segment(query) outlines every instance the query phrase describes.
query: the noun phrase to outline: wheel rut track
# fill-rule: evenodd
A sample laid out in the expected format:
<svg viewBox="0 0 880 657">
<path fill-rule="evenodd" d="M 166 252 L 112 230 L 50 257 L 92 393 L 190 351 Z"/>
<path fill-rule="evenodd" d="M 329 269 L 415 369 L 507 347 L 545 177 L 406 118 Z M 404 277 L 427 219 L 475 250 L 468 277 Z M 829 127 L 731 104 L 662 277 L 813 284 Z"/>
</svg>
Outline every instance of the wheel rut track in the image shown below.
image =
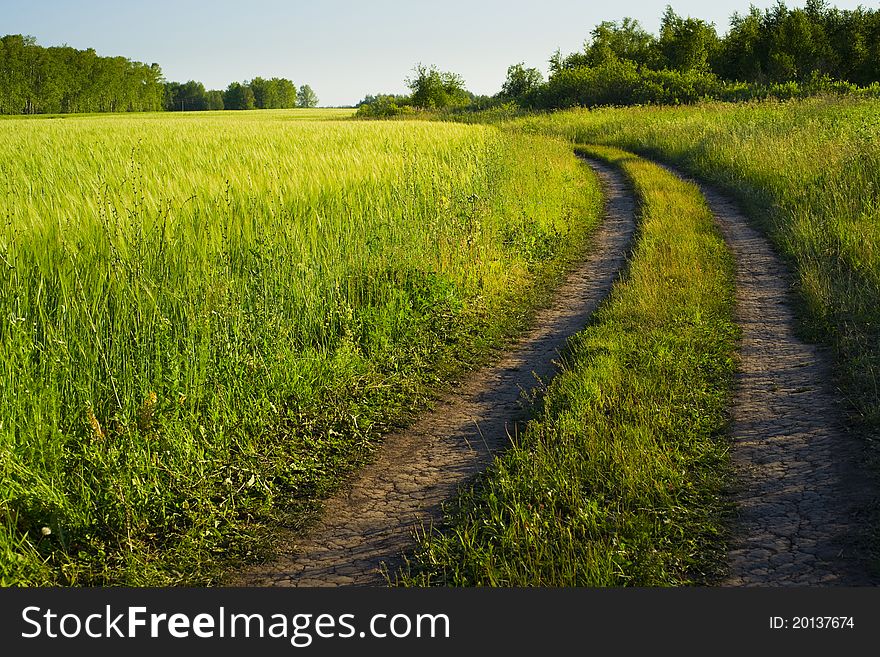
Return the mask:
<svg viewBox="0 0 880 657">
<path fill-rule="evenodd" d="M 866 446 L 848 431 L 839 394 L 835 394 L 830 356 L 824 348 L 806 343 L 796 335 L 797 324 L 791 272 L 728 196 L 670 167 L 664 168 L 699 187 L 735 260 L 735 319 L 742 332 L 732 406 L 731 457 L 735 480 L 730 496 L 736 507 L 728 553 L 729 573 L 722 586 L 865 586 L 879 583 L 869 560 L 869 534 L 873 508 L 877 502 L 874 479 L 866 465 Z"/>
<path fill-rule="evenodd" d="M 635 227 L 635 203 L 621 173 L 603 163 L 587 161 L 600 178 L 605 196 L 605 218 L 595 232 L 587 258 L 569 274 L 556 293 L 552 305 L 537 313 L 532 329 L 496 363 L 475 372 L 411 426 L 385 437 L 372 462 L 357 472 L 345 488 L 325 502 L 321 520 L 305 534 L 285 537 L 274 561 L 252 567 L 236 575 L 234 584 L 249 586 L 327 586 L 384 584 L 383 565 L 393 573 L 414 546 L 413 533 L 442 520 L 442 503 L 452 499 L 459 487 L 484 470 L 528 419 L 528 393 L 550 379 L 557 372 L 557 361 L 569 337 L 582 329 L 618 277 L 628 255 Z"/>
</svg>

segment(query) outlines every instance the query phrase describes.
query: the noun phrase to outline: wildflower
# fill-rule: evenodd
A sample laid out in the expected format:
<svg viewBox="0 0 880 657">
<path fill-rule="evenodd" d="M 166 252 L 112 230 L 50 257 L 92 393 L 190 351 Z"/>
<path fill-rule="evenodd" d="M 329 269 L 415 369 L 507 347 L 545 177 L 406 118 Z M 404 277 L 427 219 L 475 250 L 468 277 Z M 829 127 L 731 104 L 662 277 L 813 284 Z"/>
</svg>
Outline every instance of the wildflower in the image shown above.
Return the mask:
<svg viewBox="0 0 880 657">
<path fill-rule="evenodd" d="M 137 413 L 137 426 L 139 430 L 143 432 L 147 431 L 151 428 L 155 411 L 157 400 L 157 396 L 155 392 L 151 391 L 141 406 Z"/>
<path fill-rule="evenodd" d="M 102 428 L 91 407 L 87 407 L 86 411 L 87 421 L 92 431 L 93 438 L 98 441 L 105 439 L 105 434 Z"/>
<path fill-rule="evenodd" d="M 44 536 L 48 536 L 52 534 L 52 532 L 51 528 L 47 526 L 43 526 L 41 529 L 41 534 Z"/>
</svg>

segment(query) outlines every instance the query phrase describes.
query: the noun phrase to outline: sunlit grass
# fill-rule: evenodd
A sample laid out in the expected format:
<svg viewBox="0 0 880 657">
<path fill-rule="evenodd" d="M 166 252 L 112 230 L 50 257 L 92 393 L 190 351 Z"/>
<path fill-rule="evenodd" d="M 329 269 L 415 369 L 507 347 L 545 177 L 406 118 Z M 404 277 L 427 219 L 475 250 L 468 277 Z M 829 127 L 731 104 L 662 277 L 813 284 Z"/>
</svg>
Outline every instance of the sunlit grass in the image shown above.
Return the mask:
<svg viewBox="0 0 880 657">
<path fill-rule="evenodd" d="M 802 302 L 803 329 L 808 338 L 824 341 L 835 349 L 842 386 L 855 411 L 852 417 L 868 435 L 880 436 L 880 100 L 820 99 L 799 102 L 736 104 L 709 104 L 695 107 L 622 109 L 566 112 L 524 119 L 516 124 L 517 129 L 566 137 L 577 142 L 611 144 L 674 162 L 697 176 L 716 183 L 736 195 L 794 267 L 796 287 Z"/>
<path fill-rule="evenodd" d="M 123 120 L 130 119 L 136 122 L 141 122 L 146 119 L 175 120 L 188 120 L 209 118 L 224 120 L 228 119 L 265 121 L 269 120 L 318 121 L 344 120 L 353 117 L 356 112 L 356 108 L 291 108 L 289 109 L 276 109 L 208 111 L 189 111 L 183 112 L 165 111 L 159 112 L 95 113 L 12 115 L 8 114 L 0 115 L 0 122 L 6 121 L 73 120 L 103 118 L 117 123 Z"/>
<path fill-rule="evenodd" d="M 597 220 L 599 196 L 595 181 L 561 141 L 504 134 L 494 128 L 414 122 L 385 124 L 302 120 L 296 111 L 4 120 L 0 127 L 0 573 L 2 583 L 151 584 L 212 581 L 218 564 L 247 555 L 271 516 L 286 508 L 301 519 L 369 449 L 381 431 L 425 401 L 428 387 L 484 354 L 516 329 Z"/>
<path fill-rule="evenodd" d="M 596 313 L 591 324 L 573 339 L 564 370 L 549 386 L 542 410 L 513 448 L 497 458 L 484 477 L 450 505 L 444 526 L 423 536 L 417 554 L 400 581 L 406 585 L 503 586 L 655 586 L 710 582 L 722 572 L 725 553 L 723 490 L 728 474 L 725 408 L 732 374 L 735 339 L 732 261 L 699 190 L 652 164 L 614 148 L 588 147 L 583 152 L 620 166 L 632 183 L 641 206 L 637 241 L 628 271 Z"/>
</svg>

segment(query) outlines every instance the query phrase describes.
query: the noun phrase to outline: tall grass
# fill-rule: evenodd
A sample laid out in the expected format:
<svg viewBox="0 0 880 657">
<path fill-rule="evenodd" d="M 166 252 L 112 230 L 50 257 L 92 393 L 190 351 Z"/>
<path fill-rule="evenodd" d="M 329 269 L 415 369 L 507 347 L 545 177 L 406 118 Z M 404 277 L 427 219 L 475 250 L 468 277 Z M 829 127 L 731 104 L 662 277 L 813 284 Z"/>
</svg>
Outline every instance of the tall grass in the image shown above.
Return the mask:
<svg viewBox="0 0 880 657">
<path fill-rule="evenodd" d="M 869 437 L 880 437 L 880 100 L 822 99 L 786 103 L 720 104 L 672 108 L 642 108 L 566 112 L 525 119 L 514 125 L 529 132 L 563 135 L 577 142 L 612 144 L 673 162 L 702 178 L 715 182 L 735 194 L 793 264 L 797 289 L 802 302 L 803 329 L 808 338 L 824 341 L 835 349 L 843 389 L 855 408 L 853 417 Z"/>
<path fill-rule="evenodd" d="M 279 508 L 294 509 L 298 520 L 358 461 L 385 427 L 404 418 L 447 373 L 474 361 L 516 328 L 597 220 L 599 189 L 562 142 L 503 133 L 488 127 L 418 123 L 376 124 L 289 121 L 296 113 L 269 112 L 258 115 L 95 117 L 51 121 L 5 120 L 0 127 L 0 580 L 5 584 L 154 584 L 211 582 L 219 563 L 246 556 Z"/>
<path fill-rule="evenodd" d="M 573 339 L 564 370 L 549 386 L 542 411 L 515 445 L 496 460 L 481 481 L 461 495 L 449 509 L 443 530 L 427 532 L 401 583 L 408 585 L 574 586 L 669 585 L 711 582 L 719 573 L 724 554 L 724 506 L 721 493 L 727 477 L 726 402 L 732 371 L 736 330 L 732 320 L 733 294 L 732 261 L 699 190 L 647 161 L 610 147 L 589 147 L 585 152 L 621 167 L 634 186 L 640 205 L 639 233 L 629 269 L 594 316 L 594 321 Z"/>
</svg>

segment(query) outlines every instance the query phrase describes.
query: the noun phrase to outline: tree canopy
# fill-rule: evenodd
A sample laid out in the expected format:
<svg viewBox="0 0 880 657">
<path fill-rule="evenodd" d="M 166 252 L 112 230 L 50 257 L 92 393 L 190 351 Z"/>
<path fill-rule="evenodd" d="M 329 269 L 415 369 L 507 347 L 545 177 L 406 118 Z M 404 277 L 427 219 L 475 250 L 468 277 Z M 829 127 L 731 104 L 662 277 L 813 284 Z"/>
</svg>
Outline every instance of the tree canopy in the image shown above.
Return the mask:
<svg viewBox="0 0 880 657">
<path fill-rule="evenodd" d="M 719 36 L 713 24 L 697 18 L 680 16 L 668 5 L 664 11 L 658 36 L 649 33 L 633 18 L 602 22 L 591 31 L 582 51 L 564 55 L 558 51 L 550 57 L 550 79 L 530 94 L 513 99 L 522 107 L 553 108 L 586 105 L 695 102 L 703 98 L 734 100 L 768 97 L 784 98 L 814 93 L 845 92 L 880 82 L 880 10 L 865 9 L 841 10 L 830 6 L 823 0 L 808 0 L 804 8 L 789 9 L 782 1 L 766 11 L 752 6 L 746 14 L 734 13 L 727 34 Z M 498 101 L 512 99 L 503 87 Z"/>
<path fill-rule="evenodd" d="M 259 109 L 280 109 L 297 107 L 297 88 L 290 79 L 274 77 L 267 80 L 260 77 L 255 77 L 249 82 L 244 82 L 253 91 L 255 107 Z"/>
<path fill-rule="evenodd" d="M 245 110 L 256 109 L 255 96 L 251 87 L 237 82 L 232 82 L 227 88 L 223 97 L 225 109 L 238 110 Z"/>
<path fill-rule="evenodd" d="M 470 101 L 470 97 L 465 88 L 464 81 L 460 75 L 450 72 L 439 71 L 434 65 L 427 67 L 420 63 L 414 67 L 412 76 L 406 79 L 406 83 L 412 92 L 411 101 L 413 106 L 421 108 L 435 108 L 439 109 L 466 104 Z"/>
<path fill-rule="evenodd" d="M 300 87 L 296 95 L 297 106 L 303 108 L 312 108 L 317 106 L 318 102 L 318 98 L 310 86 L 306 84 Z"/>
<path fill-rule="evenodd" d="M 163 109 L 164 93 L 161 68 L 155 63 L 149 64 L 132 61 L 123 57 L 101 57 L 92 49 L 80 50 L 67 46 L 45 48 L 38 45 L 33 37 L 18 35 L 6 35 L 0 39 L 0 114 L 19 114 L 91 112 L 148 111 Z"/>
<path fill-rule="evenodd" d="M 502 85 L 501 95 L 506 99 L 521 102 L 525 101 L 529 96 L 537 91 L 543 82 L 543 75 L 537 68 L 526 68 L 523 62 L 508 67 L 506 81 Z"/>
<path fill-rule="evenodd" d="M 147 64 L 120 57 L 100 57 L 93 49 L 79 50 L 66 46 L 40 47 L 32 36 L 6 35 L 0 39 L 0 114 L 154 111 L 201 111 L 205 110 L 293 108 L 300 105 L 297 88 L 290 79 L 275 77 L 268 79 L 256 77 L 249 81 L 232 83 L 225 91 L 206 89 L 203 83 L 193 80 L 182 83 L 164 80 L 160 66 L 155 63 Z M 317 105 L 317 97 L 311 87 L 305 85 L 299 89 L 308 89 L 307 100 Z"/>
</svg>

